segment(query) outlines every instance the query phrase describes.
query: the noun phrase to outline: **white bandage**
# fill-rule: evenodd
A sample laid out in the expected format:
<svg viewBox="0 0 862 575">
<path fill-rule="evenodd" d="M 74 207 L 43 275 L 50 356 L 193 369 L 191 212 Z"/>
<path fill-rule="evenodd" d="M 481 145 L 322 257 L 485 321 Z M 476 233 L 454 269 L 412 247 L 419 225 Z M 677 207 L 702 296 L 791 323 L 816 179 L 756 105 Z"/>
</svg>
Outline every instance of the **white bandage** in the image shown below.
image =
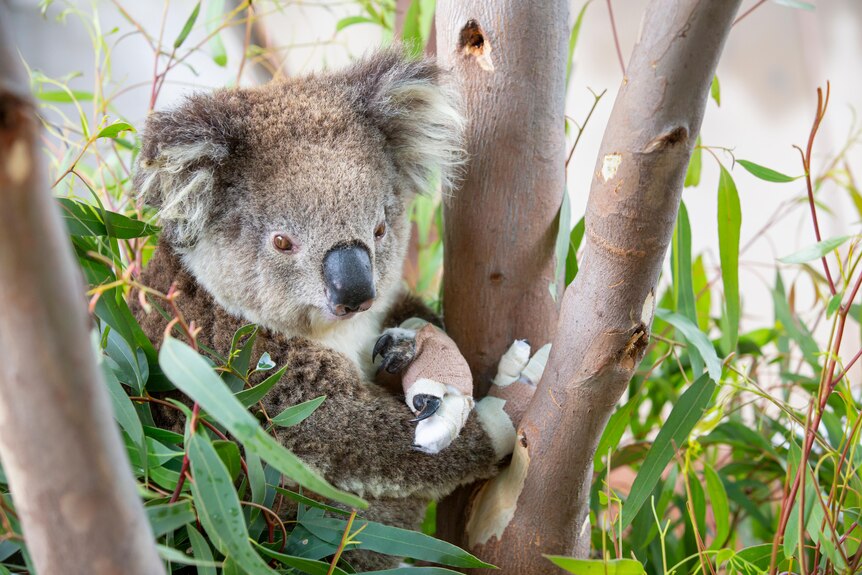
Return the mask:
<svg viewBox="0 0 862 575">
<path fill-rule="evenodd" d="M 516 430 L 510 418 L 503 409 L 505 403 L 503 399 L 489 396 L 484 398 L 477 403 L 475 408 L 478 419 L 489 436 L 498 458 L 501 459 L 512 453 L 516 439 Z"/>
<path fill-rule="evenodd" d="M 454 395 L 447 395 L 443 399 L 438 411 L 433 415 L 418 423 L 414 437 L 415 446 L 421 451 L 431 454 L 435 454 L 447 447 L 456 439 L 465 424 L 474 405 L 473 398 L 468 396 Z"/>
<path fill-rule="evenodd" d="M 548 343 L 535 352 L 535 353 L 521 373 L 522 378 L 528 382 L 535 385 L 539 383 L 543 375 L 551 349 L 551 344 Z"/>
<path fill-rule="evenodd" d="M 409 408 L 415 413 L 419 411 L 414 407 L 413 400 L 416 395 L 422 394 L 442 398 L 447 394 L 447 387 L 443 384 L 427 378 L 423 378 L 414 382 L 411 386 L 405 393 L 405 401 Z"/>
<path fill-rule="evenodd" d="M 493 383 L 498 386 L 503 387 L 511 384 L 519 379 L 530 358 L 530 346 L 525 340 L 515 340 L 499 361 L 497 373 Z"/>
</svg>

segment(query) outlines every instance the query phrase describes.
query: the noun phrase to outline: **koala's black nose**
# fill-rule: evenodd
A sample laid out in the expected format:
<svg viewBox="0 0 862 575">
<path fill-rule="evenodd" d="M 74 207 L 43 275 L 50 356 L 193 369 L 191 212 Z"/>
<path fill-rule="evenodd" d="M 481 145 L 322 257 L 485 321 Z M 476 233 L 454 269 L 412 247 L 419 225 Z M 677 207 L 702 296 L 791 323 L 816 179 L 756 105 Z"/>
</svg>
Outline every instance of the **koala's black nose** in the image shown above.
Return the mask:
<svg viewBox="0 0 862 575">
<path fill-rule="evenodd" d="M 324 256 L 323 265 L 323 273 L 330 310 L 337 316 L 343 316 L 356 312 L 364 311 L 370 308 L 376 295 L 372 270 L 372 265 L 368 249 L 360 245 L 348 245 L 333 248 Z"/>
</svg>

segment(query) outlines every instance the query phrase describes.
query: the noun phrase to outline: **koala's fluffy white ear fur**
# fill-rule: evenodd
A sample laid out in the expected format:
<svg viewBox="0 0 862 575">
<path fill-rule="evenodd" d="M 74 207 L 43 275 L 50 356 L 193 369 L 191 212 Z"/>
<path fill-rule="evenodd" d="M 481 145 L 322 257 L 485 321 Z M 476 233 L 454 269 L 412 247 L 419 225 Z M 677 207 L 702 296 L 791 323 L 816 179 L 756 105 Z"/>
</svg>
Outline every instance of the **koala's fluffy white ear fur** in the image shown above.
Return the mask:
<svg viewBox="0 0 862 575">
<path fill-rule="evenodd" d="M 395 47 L 380 52 L 357 64 L 350 75 L 357 80 L 358 97 L 364 106 L 367 115 L 386 137 L 387 145 L 396 165 L 415 193 L 430 193 L 438 175 L 444 191 L 452 187 L 458 177 L 464 157 L 462 140 L 465 121 L 461 111 L 461 100 L 458 92 L 446 79 L 443 72 L 432 59 L 408 59 L 403 48 Z"/>
<path fill-rule="evenodd" d="M 199 95 L 190 97 L 177 109 L 167 112 L 155 112 L 148 118 L 135 177 L 135 185 L 141 197 L 146 203 L 159 209 L 159 214 L 172 243 L 178 248 L 193 245 L 206 224 L 215 199 L 215 168 L 228 157 L 233 142 L 237 139 L 236 128 L 229 120 L 225 103 L 217 101 L 221 94 Z"/>
</svg>

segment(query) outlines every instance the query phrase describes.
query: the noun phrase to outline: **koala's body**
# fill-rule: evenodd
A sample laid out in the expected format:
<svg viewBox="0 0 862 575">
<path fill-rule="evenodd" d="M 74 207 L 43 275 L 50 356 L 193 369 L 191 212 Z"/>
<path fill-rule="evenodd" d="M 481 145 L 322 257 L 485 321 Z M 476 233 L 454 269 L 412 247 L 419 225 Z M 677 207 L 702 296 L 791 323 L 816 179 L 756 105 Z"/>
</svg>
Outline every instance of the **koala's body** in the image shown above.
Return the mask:
<svg viewBox="0 0 862 575">
<path fill-rule="evenodd" d="M 372 351 L 381 332 L 413 316 L 436 322 L 432 313 L 402 288 L 401 274 L 410 234 L 407 210 L 414 195 L 427 190 L 439 173 L 445 186 L 458 159 L 460 115 L 440 81 L 438 68 L 427 60 L 409 61 L 395 49 L 377 54 L 341 72 L 279 82 L 257 88 L 224 90 L 192 97 L 174 111 L 153 114 L 147 124 L 135 182 L 146 202 L 159 208 L 164 231 L 159 248 L 143 274 L 142 283 L 164 291 L 174 282 L 182 293 L 178 303 L 185 316 L 201 327 L 200 342 L 224 354 L 234 333 L 242 324 L 257 323 L 261 329 L 255 352 L 268 352 L 277 364 L 289 366 L 280 383 L 262 401 L 269 414 L 325 394 L 323 406 L 300 425 L 277 431 L 280 441 L 334 484 L 370 500 L 365 517 L 403 527 L 418 528 L 428 501 L 446 495 L 458 485 L 494 475 L 498 462 L 511 450 L 515 431 L 499 400 L 480 402 L 466 421 L 457 439 L 437 453 L 425 453 L 411 412 L 399 398 L 375 384 Z M 158 344 L 166 326 L 165 318 L 134 306 L 146 334 Z M 359 568 L 391 567 L 393 559 L 366 554 L 353 557 Z"/>
</svg>

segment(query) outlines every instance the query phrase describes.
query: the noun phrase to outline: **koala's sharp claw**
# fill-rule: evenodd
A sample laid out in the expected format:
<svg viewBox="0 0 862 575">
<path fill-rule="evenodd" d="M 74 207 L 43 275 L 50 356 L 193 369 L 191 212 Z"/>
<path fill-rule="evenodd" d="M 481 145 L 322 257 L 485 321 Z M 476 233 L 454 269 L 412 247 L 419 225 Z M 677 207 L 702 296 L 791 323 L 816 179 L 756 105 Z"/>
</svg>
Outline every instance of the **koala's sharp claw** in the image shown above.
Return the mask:
<svg viewBox="0 0 862 575">
<path fill-rule="evenodd" d="M 379 337 L 374 346 L 372 354 L 372 362 L 375 361 L 378 355 L 382 355 L 386 347 L 392 342 L 392 337 L 389 333 L 385 333 Z"/>
<path fill-rule="evenodd" d="M 410 421 L 416 423 L 417 423 L 435 414 L 440 407 L 442 400 L 438 397 L 426 394 L 418 394 L 414 397 L 413 402 L 414 408 L 418 410 L 416 417 Z"/>
</svg>

